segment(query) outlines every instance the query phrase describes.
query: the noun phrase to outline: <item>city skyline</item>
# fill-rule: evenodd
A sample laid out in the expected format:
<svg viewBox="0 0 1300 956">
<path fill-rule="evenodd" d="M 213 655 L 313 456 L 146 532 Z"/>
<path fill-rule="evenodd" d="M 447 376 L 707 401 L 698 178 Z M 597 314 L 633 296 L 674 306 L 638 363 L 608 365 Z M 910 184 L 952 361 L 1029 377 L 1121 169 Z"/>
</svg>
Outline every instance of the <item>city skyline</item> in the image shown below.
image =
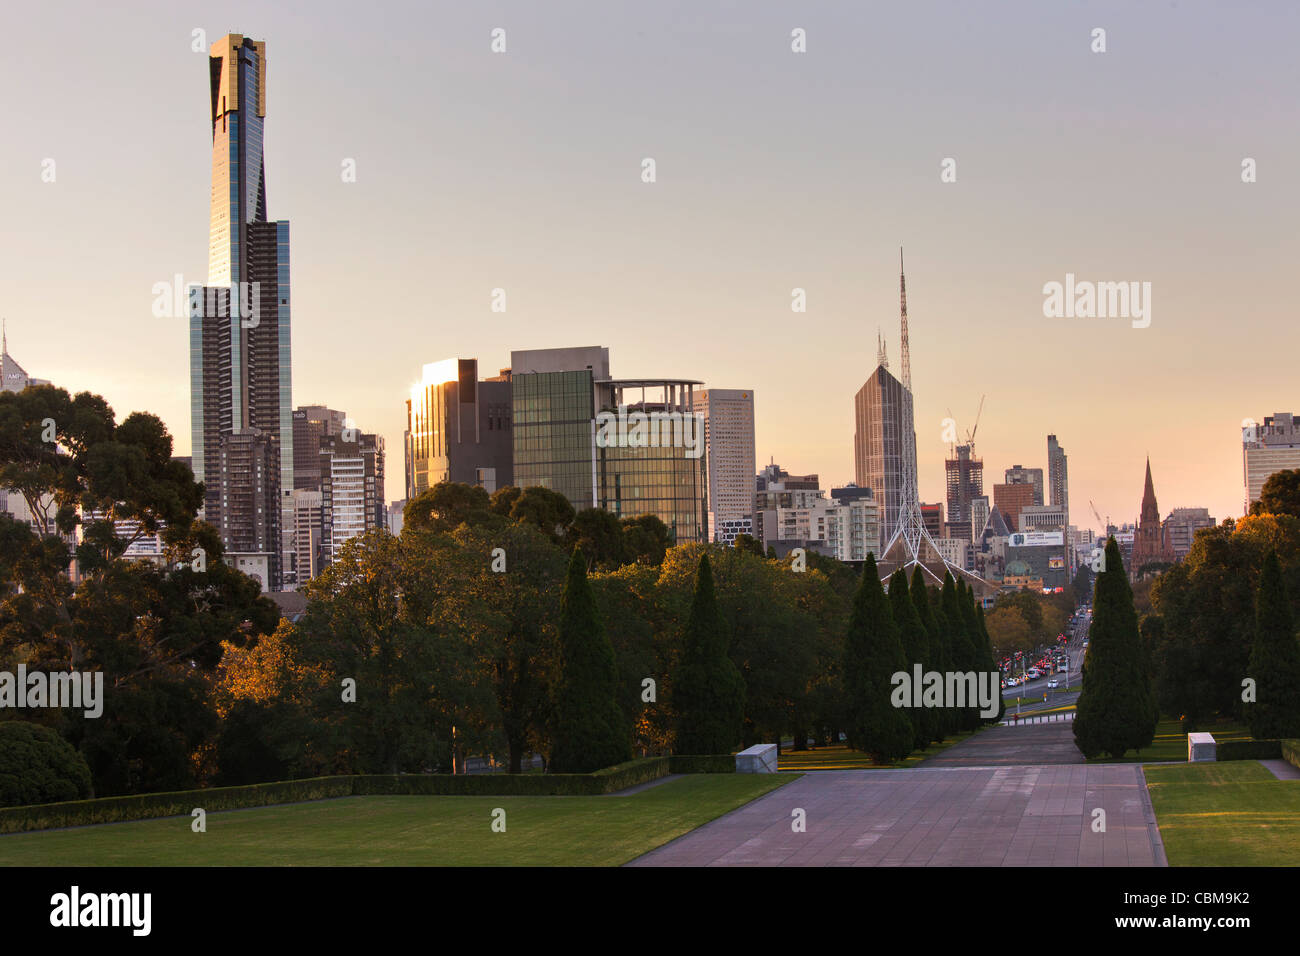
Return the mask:
<svg viewBox="0 0 1300 956">
<path fill-rule="evenodd" d="M 394 449 L 401 447 L 407 394 L 425 363 L 461 353 L 501 369 L 512 351 L 599 341 L 621 357 L 620 376 L 667 369 L 715 388 L 748 387 L 766 398 L 756 410 L 756 454 L 839 486 L 853 479 L 851 396 L 874 367 L 873 331 L 893 329 L 892 249 L 908 246 L 921 500 L 943 501 L 946 410 L 964 431 L 986 392 L 977 451 L 991 477 L 1016 464 L 1047 470 L 1044 437 L 1054 433 L 1071 456 L 1071 524 L 1094 527 L 1087 500 L 1117 524 L 1138 518 L 1143 463 L 1150 454 L 1165 508 L 1205 507 L 1219 520 L 1242 511 L 1241 421 L 1292 409 L 1287 349 L 1256 350 L 1225 365 L 1218 347 L 1286 335 L 1287 268 L 1298 247 L 1279 215 L 1298 187 L 1276 173 L 1296 150 L 1297 132 L 1272 123 L 1269 90 L 1294 80 L 1281 29 L 1261 35 L 1246 10 L 1227 23 L 1197 7 L 1158 17 L 1097 3 L 1077 12 L 1031 10 L 1015 29 L 956 7 L 933 25 L 917 12 L 795 12 L 761 5 L 739 26 L 718 9 L 699 10 L 678 33 L 593 7 L 590 23 L 560 30 L 520 4 L 486 14 L 408 9 L 409 32 L 370 22 L 347 36 L 358 52 L 419 50 L 428 79 L 399 57 L 394 70 L 332 77 L 318 49 L 343 42 L 341 7 L 301 31 L 290 18 L 232 5 L 229 28 L 268 44 L 272 58 L 266 151 L 277 208 L 295 219 L 294 407 L 316 402 L 345 409 Z M 190 455 L 185 318 L 153 316 L 154 285 L 178 275 L 204 281 L 203 246 L 194 229 L 212 169 L 194 103 L 208 85 L 206 61 L 190 48 L 206 8 L 183 5 L 147 14 L 87 10 L 72 39 L 138 27 L 138 57 L 92 48 L 5 112 L 31 148 L 2 158 L 14 215 L 32 228 L 0 238 L 0 252 L 19 267 L 2 285 L 11 349 L 28 373 L 72 390 L 102 393 L 119 414 L 148 409 L 165 419 L 180 455 Z M 1100 281 L 1151 281 L 1155 299 L 1149 328 L 1111 319 L 1046 319 L 1042 285 L 1073 275 Z M 150 104 L 146 152 L 94 154 L 84 146 L 104 121 L 86 110 L 86 96 L 112 57 L 116 96 Z M 1051 82 L 1031 91 L 989 60 L 990 49 L 1031 58 L 1078 57 L 1097 82 L 1085 95 Z M 926 43 L 952 61 L 904 90 L 873 85 Z M 112 217 L 123 193 L 144 198 L 145 213 L 89 258 L 82 237 Z M 33 38 L 9 67 L 56 56 L 47 12 L 22 10 L 17 25 Z M 429 124 L 397 127 L 364 103 L 407 104 L 429 97 Z M 1221 54 L 1216 80 L 1191 70 L 1212 38 Z M 1093 21 L 1106 21 L 1112 48 L 1103 56 L 1087 48 Z M 471 105 L 438 87 L 441 69 L 477 93 Z M 846 130 L 840 121 L 850 103 L 870 120 L 868 132 Z M 790 52 L 791 28 L 808 30 L 808 53 Z M 490 29 L 507 29 L 507 53 L 490 53 Z M 1259 182 L 1241 183 L 1240 162 L 1259 159 Z M 386 499 L 402 497 L 402 472 L 389 468 Z M 956 157 L 957 182 L 941 183 L 941 160 Z M 657 182 L 641 182 L 641 160 L 657 158 Z M 790 312 L 792 289 L 806 290 L 807 313 Z M 490 311 L 496 288 L 510 297 L 504 314 Z M 582 84 L 590 76 L 618 77 L 603 91 Z M 659 61 L 672 48 L 682 80 Z M 56 162 L 56 178 L 43 182 L 44 158 Z M 738 68 L 750 86 L 721 82 Z M 206 48 L 227 30 L 206 26 Z M 883 29 L 898 49 L 876 49 Z"/>
</svg>

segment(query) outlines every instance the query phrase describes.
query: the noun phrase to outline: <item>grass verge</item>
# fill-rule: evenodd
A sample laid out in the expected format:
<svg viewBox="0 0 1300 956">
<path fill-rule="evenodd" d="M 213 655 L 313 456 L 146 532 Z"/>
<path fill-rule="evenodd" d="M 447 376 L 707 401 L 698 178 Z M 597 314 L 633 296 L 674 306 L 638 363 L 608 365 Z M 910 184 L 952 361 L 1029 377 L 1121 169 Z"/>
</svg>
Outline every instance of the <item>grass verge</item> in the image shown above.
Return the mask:
<svg viewBox="0 0 1300 956">
<path fill-rule="evenodd" d="M 1233 761 L 1143 767 L 1169 864 L 1177 866 L 1259 866 L 1300 865 L 1300 781 L 1281 781 L 1257 761 Z"/>
<path fill-rule="evenodd" d="M 793 780 L 794 774 L 702 774 L 685 776 L 628 796 L 522 797 L 382 796 L 346 798 L 208 814 L 206 833 L 193 833 L 189 816 L 0 836 L 0 865 L 53 866 L 303 866 L 320 865 L 405 866 L 609 866 L 622 864 Z M 493 810 L 505 809 L 506 832 L 492 832 Z"/>
</svg>

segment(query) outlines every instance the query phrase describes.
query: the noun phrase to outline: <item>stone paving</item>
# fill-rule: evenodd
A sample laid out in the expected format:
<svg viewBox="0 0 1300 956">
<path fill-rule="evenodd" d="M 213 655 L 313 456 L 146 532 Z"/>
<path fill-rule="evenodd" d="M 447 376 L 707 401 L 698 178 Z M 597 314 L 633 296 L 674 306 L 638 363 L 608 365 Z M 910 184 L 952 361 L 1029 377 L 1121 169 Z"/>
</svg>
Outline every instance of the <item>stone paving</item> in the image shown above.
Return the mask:
<svg viewBox="0 0 1300 956">
<path fill-rule="evenodd" d="M 946 752 L 963 751 L 945 763 L 934 761 L 909 770 L 815 771 L 628 864 L 634 866 L 822 865 L 1126 866 L 1166 865 L 1139 764 L 1085 765 L 1075 749 L 1073 760 L 1066 762 L 1063 744 L 1072 741 L 1070 724 L 1027 728 L 993 728 Z M 1056 760 L 1004 765 L 1005 760 L 1041 749 Z M 1092 831 L 1094 808 L 1105 809 L 1105 832 Z M 805 811 L 806 832 L 793 832 L 794 809 Z M 959 765 L 961 759 L 982 765 Z"/>
</svg>

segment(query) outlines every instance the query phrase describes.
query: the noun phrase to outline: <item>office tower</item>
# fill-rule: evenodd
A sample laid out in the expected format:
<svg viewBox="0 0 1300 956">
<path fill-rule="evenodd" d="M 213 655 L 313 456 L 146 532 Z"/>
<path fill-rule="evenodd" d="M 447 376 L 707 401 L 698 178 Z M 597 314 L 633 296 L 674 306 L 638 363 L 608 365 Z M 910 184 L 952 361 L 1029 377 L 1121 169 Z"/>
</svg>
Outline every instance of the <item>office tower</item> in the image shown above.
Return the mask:
<svg viewBox="0 0 1300 956">
<path fill-rule="evenodd" d="M 1243 470 L 1245 489 L 1245 513 L 1249 513 L 1251 508 L 1259 498 L 1264 484 L 1270 476 L 1279 471 L 1300 469 L 1300 425 L 1292 413 L 1277 413 L 1264 418 L 1263 424 L 1252 423 L 1242 428 Z"/>
<path fill-rule="evenodd" d="M 412 386 L 407 403 L 407 427 L 405 435 L 405 490 L 408 501 L 439 482 L 448 481 L 480 486 L 490 493 L 513 483 L 511 383 L 508 372 L 496 378 L 479 381 L 477 359 L 450 359 L 424 365 L 421 382 Z"/>
<path fill-rule="evenodd" d="M 317 576 L 323 568 L 322 522 L 322 492 L 314 489 L 295 489 L 293 493 L 295 544 L 295 583 L 299 587 Z M 319 474 L 318 462 L 313 470 Z"/>
<path fill-rule="evenodd" d="M 994 504 L 1001 513 L 1011 531 L 1019 530 L 1019 515 L 1022 508 L 1042 503 L 1036 500 L 1035 487 L 1031 482 L 994 484 Z"/>
<path fill-rule="evenodd" d="M 299 406 L 292 414 L 294 450 L 294 469 L 293 476 L 295 489 L 320 491 L 320 443 L 322 438 L 341 435 L 346 426 L 346 413 L 319 405 Z"/>
<path fill-rule="evenodd" d="M 257 579 L 264 590 L 281 590 L 278 586 L 281 554 L 278 549 L 280 522 L 279 470 L 281 466 L 278 442 L 257 428 L 247 428 L 221 436 L 214 467 L 209 470 L 209 501 L 216 501 L 217 526 L 229 564 Z M 210 480 L 214 472 L 218 479 Z"/>
<path fill-rule="evenodd" d="M 855 414 L 855 484 L 870 488 L 880 508 L 882 525 L 888 539 L 897 527 L 901 510 L 900 505 L 903 492 L 904 450 L 903 432 L 911 425 L 905 421 L 907 404 L 904 386 L 888 370 L 887 361 L 883 361 L 875 370 L 855 396 L 854 406 Z"/>
<path fill-rule="evenodd" d="M 924 528 L 932 538 L 936 539 L 943 536 L 944 520 L 944 506 L 942 502 L 929 504 L 925 503 L 920 503 L 920 512 Z"/>
<path fill-rule="evenodd" d="M 207 285 L 191 291 L 190 305 L 191 401 L 193 467 L 195 478 L 206 483 L 205 518 L 222 530 L 227 549 L 238 553 L 254 540 L 264 548 L 265 563 L 245 555 L 245 566 L 268 567 L 263 587 L 279 591 L 293 559 L 293 433 L 291 416 L 289 222 L 268 220 L 263 151 L 263 126 L 266 113 L 266 44 L 231 33 L 210 47 L 210 116 L 212 124 L 212 181 Z M 255 497 L 274 500 L 277 505 L 237 516 L 224 514 L 227 497 L 253 497 L 253 492 L 233 486 L 233 476 L 218 472 L 225 444 L 238 436 L 244 445 L 250 432 L 260 436 L 274 465 L 264 476 Z"/>
<path fill-rule="evenodd" d="M 753 477 L 756 464 L 754 400 L 753 390 L 709 389 L 694 391 L 694 409 L 704 415 L 706 456 L 708 463 L 708 540 L 731 544 L 739 533 L 753 535 L 755 487 Z"/>
<path fill-rule="evenodd" d="M 1018 464 L 1005 470 L 1005 483 L 1009 485 L 1027 484 L 1033 487 L 1033 495 L 1030 504 L 1039 505 L 1044 505 L 1044 483 L 1043 468 L 1024 468 Z"/>
<path fill-rule="evenodd" d="M 387 511 L 383 497 L 385 458 L 383 437 L 372 434 L 345 434 L 322 439 L 320 451 L 321 493 L 321 521 L 322 567 L 332 564 L 343 545 L 350 539 L 375 529 L 387 527 Z"/>
<path fill-rule="evenodd" d="M 396 536 L 401 534 L 404 526 L 404 510 L 409 499 L 402 499 L 389 503 L 387 511 L 387 527 L 389 532 Z"/>
<path fill-rule="evenodd" d="M 1043 503 L 1062 507 L 1065 513 L 1069 513 L 1067 456 L 1054 434 L 1050 434 L 1047 439 L 1048 475 L 1047 500 Z"/>
<path fill-rule="evenodd" d="M 1207 508 L 1180 507 L 1172 509 L 1164 521 L 1165 539 L 1176 560 L 1181 560 L 1187 556 L 1194 541 L 1196 531 L 1202 528 L 1213 528 L 1216 523 Z"/>
<path fill-rule="evenodd" d="M 1165 537 L 1158 510 L 1148 457 L 1141 509 L 1141 514 L 1133 541 L 1131 562 L 1128 567 L 1130 578 L 1136 580 L 1139 572 L 1146 565 L 1152 563 L 1172 563 L 1175 559 L 1173 553 Z"/>
<path fill-rule="evenodd" d="M 946 496 L 949 534 L 970 539 L 975 531 L 971 505 L 973 500 L 983 495 L 983 460 L 973 457 L 973 446 L 969 444 L 954 445 L 952 453 L 945 461 Z"/>
<path fill-rule="evenodd" d="M 0 391 L 20 392 L 30 385 L 41 385 L 52 384 L 48 381 L 30 377 L 25 371 L 7 351 L 7 325 L 0 319 Z"/>
<path fill-rule="evenodd" d="M 971 541 L 978 542 L 988 521 L 990 512 L 990 503 L 988 495 L 979 495 L 971 499 L 970 507 Z"/>
<path fill-rule="evenodd" d="M 588 347 L 511 352 L 513 482 L 520 487 L 540 485 L 566 495 L 577 511 L 597 506 L 624 518 L 653 513 L 664 522 L 678 543 L 707 540 L 707 468 L 703 431 L 693 403 L 694 380 L 658 378 L 611 379 L 608 348 Z"/>
<path fill-rule="evenodd" d="M 1022 532 L 1045 531 L 1065 531 L 1067 526 L 1066 514 L 1062 507 L 1055 505 L 1030 505 L 1022 507 L 1018 515 L 1017 530 Z"/>
</svg>

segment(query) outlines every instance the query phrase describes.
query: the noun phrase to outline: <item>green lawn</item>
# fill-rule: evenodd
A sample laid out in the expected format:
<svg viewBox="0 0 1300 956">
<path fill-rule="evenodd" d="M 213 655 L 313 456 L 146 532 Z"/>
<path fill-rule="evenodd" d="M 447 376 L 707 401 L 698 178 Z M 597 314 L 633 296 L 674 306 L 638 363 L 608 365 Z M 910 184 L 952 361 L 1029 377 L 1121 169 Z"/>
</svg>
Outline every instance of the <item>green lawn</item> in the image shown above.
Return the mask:
<svg viewBox="0 0 1300 956">
<path fill-rule="evenodd" d="M 562 866 L 622 864 L 797 778 L 796 774 L 691 774 L 628 796 L 566 797 L 486 797 L 396 796 L 354 797 L 208 814 L 206 833 L 193 833 L 189 816 L 0 836 L 0 865 L 63 866 L 130 865 L 224 866 L 383 865 L 529 865 Z M 506 810 L 506 832 L 491 831 L 493 809 Z"/>
<path fill-rule="evenodd" d="M 1144 771 L 1169 863 L 1181 866 L 1259 866 L 1300 865 L 1300 781 L 1281 781 L 1255 760 L 1144 767 Z"/>
<path fill-rule="evenodd" d="M 1187 761 L 1187 736 L 1176 719 L 1166 719 L 1159 722 L 1152 745 L 1139 752 L 1130 751 L 1122 758 L 1098 758 L 1088 763 L 1132 763 L 1136 762 Z M 1199 727 L 1198 731 L 1211 733 L 1217 742 L 1252 739 L 1248 729 L 1235 721 L 1220 721 L 1207 723 Z"/>
<path fill-rule="evenodd" d="M 877 765 L 867 754 L 849 749 L 846 745 L 824 746 L 797 752 L 782 748 L 778 758 L 778 770 L 799 772 L 823 770 L 876 769 L 913 767 L 925 759 L 970 738 L 974 733 L 958 733 L 941 744 L 932 744 L 925 752 L 915 751 L 905 759 L 893 764 Z"/>
</svg>

